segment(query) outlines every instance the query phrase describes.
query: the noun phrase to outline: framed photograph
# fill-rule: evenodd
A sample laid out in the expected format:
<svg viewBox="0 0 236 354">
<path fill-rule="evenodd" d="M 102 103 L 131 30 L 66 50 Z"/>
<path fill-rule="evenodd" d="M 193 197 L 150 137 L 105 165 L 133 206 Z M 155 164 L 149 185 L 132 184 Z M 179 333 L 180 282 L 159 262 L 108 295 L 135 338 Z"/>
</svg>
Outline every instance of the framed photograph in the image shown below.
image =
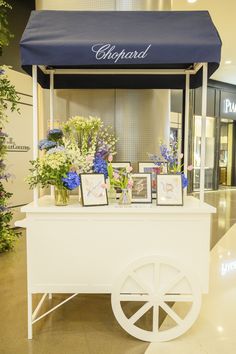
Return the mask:
<svg viewBox="0 0 236 354">
<path fill-rule="evenodd" d="M 132 203 L 152 203 L 152 186 L 151 181 L 152 177 L 151 173 L 135 173 L 137 174 L 132 174 L 133 185 L 132 190 Z"/>
<path fill-rule="evenodd" d="M 131 162 L 113 162 L 111 163 L 113 168 L 113 169 L 119 171 L 121 169 L 123 169 L 131 166 Z"/>
<path fill-rule="evenodd" d="M 157 190 L 156 194 L 157 198 L 157 205 L 162 206 L 182 206 L 183 204 L 183 194 L 182 181 L 182 177 L 179 173 L 179 175 L 167 175 L 161 174 L 163 175 L 156 175 L 157 186 Z"/>
<path fill-rule="evenodd" d="M 104 174 L 98 174 L 80 174 L 81 184 L 81 190 L 82 202 L 83 206 L 101 206 L 108 205 L 108 202 L 107 191 L 105 187 L 105 178 Z"/>
<path fill-rule="evenodd" d="M 152 195 L 152 196 L 155 200 L 156 196 L 156 187 L 157 189 L 156 182 L 156 175 L 158 174 L 165 173 L 165 174 L 167 173 L 168 165 L 166 162 L 162 162 L 161 165 L 162 166 L 157 166 L 154 162 L 150 162 L 139 162 L 138 165 L 138 169 L 140 173 L 151 173 Z"/>
</svg>

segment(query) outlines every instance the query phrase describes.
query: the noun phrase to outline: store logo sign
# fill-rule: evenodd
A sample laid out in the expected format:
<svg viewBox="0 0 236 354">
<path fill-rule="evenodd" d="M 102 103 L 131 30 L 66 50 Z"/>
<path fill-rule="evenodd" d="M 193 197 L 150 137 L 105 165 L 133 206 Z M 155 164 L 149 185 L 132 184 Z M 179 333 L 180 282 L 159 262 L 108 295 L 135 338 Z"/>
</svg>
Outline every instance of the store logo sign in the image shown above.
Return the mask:
<svg viewBox="0 0 236 354">
<path fill-rule="evenodd" d="M 231 101 L 230 99 L 225 99 L 224 102 L 224 113 L 228 114 L 229 113 L 236 113 L 236 103 Z"/>
<path fill-rule="evenodd" d="M 226 262 L 221 264 L 221 275 L 224 276 L 229 273 L 233 271 L 236 271 L 236 261 L 232 261 L 230 262 Z"/>
<path fill-rule="evenodd" d="M 114 62 L 115 63 L 122 60 L 129 59 L 143 59 L 148 56 L 149 49 L 151 48 L 151 44 L 148 45 L 144 50 L 140 51 L 136 50 L 132 51 L 128 51 L 124 49 L 123 49 L 119 51 L 116 50 L 116 46 L 111 44 L 96 44 L 92 46 L 92 50 L 95 54 L 95 58 L 100 61 L 101 60 L 109 60 Z"/>
<path fill-rule="evenodd" d="M 9 137 L 6 142 L 6 146 L 7 152 L 28 152 L 30 150 L 30 146 L 22 145 L 17 145 L 13 139 L 14 138 Z"/>
</svg>

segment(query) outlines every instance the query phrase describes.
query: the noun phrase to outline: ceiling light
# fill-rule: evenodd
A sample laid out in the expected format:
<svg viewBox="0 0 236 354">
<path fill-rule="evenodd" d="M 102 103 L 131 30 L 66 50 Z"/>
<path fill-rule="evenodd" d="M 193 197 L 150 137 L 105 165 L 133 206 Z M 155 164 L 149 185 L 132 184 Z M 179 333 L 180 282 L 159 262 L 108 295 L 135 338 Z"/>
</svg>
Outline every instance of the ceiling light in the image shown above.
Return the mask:
<svg viewBox="0 0 236 354">
<path fill-rule="evenodd" d="M 198 0 L 187 0 L 189 4 L 190 3 L 194 3 Z"/>
<path fill-rule="evenodd" d="M 233 62 L 230 60 L 226 60 L 225 63 L 227 65 L 231 64 Z"/>
</svg>

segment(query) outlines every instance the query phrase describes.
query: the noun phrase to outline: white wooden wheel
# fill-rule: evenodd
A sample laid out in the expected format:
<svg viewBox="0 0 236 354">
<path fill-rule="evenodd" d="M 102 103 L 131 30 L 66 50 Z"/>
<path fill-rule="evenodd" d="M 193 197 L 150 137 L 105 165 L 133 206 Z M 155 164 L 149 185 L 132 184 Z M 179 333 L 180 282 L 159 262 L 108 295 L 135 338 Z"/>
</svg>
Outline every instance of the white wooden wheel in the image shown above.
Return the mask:
<svg viewBox="0 0 236 354">
<path fill-rule="evenodd" d="M 121 327 L 132 336 L 145 341 L 154 342 L 166 341 L 171 340 L 181 335 L 191 327 L 197 318 L 201 307 L 201 291 L 198 282 L 192 274 L 176 261 L 159 256 L 152 256 L 138 260 L 126 268 L 114 285 L 111 300 L 114 314 Z M 131 311 L 127 314 L 127 308 Z M 131 307 L 132 311 L 128 308 Z"/>
</svg>

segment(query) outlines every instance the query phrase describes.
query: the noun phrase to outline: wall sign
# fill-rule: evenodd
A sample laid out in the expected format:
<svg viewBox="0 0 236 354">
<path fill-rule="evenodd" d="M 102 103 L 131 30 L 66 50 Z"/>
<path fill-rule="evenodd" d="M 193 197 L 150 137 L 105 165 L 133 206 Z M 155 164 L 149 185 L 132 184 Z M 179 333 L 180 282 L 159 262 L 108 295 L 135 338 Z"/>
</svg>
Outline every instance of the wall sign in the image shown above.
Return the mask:
<svg viewBox="0 0 236 354">
<path fill-rule="evenodd" d="M 92 52 L 96 53 L 95 54 L 95 58 L 98 60 L 109 60 L 114 62 L 115 63 L 122 60 L 129 59 L 144 59 L 148 54 L 149 49 L 151 48 L 151 44 L 150 43 L 147 47 L 140 51 L 140 50 L 127 51 L 126 49 L 116 50 L 116 45 L 108 44 L 96 44 L 92 46 Z"/>
<path fill-rule="evenodd" d="M 8 137 L 7 141 L 6 142 L 7 152 L 28 152 L 30 150 L 30 146 L 24 145 L 17 145 L 12 137 Z"/>
<path fill-rule="evenodd" d="M 231 271 L 236 271 L 236 261 L 231 261 L 223 263 L 221 265 L 221 275 L 224 276 L 227 274 L 233 272 Z"/>
<path fill-rule="evenodd" d="M 236 113 L 236 103 L 227 98 L 227 99 L 224 100 L 224 111 L 226 114 L 231 113 Z"/>
<path fill-rule="evenodd" d="M 228 118 L 236 120 L 236 94 L 229 92 L 221 91 L 221 99 L 220 116 L 223 118 Z"/>
</svg>

